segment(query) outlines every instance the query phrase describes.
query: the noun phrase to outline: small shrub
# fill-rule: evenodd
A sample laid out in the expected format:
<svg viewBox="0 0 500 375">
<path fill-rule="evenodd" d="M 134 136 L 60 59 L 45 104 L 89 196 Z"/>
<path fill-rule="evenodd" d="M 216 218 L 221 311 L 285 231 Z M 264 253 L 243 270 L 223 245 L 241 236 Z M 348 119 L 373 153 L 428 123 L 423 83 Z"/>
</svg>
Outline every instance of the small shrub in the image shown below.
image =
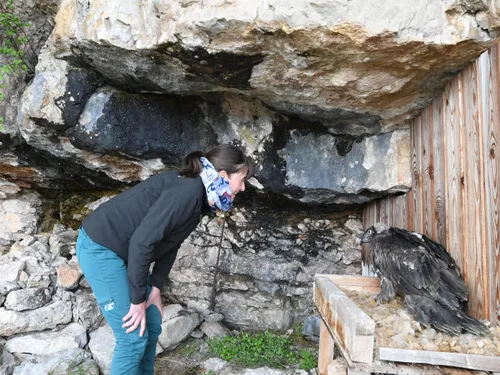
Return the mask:
<svg viewBox="0 0 500 375">
<path fill-rule="evenodd" d="M 34 70 L 27 61 L 25 57 L 25 50 L 28 45 L 34 57 L 36 54 L 29 41 L 28 35 L 25 29 L 31 25 L 21 20 L 15 13 L 14 0 L 7 0 L 0 2 L 0 55 L 6 57 L 7 62 L 0 66 L 0 102 L 4 100 L 2 91 L 6 88 L 6 77 L 11 74 L 18 71 L 29 72 L 34 75 Z M 3 119 L 0 115 L 0 130 L 2 130 Z"/>
</svg>

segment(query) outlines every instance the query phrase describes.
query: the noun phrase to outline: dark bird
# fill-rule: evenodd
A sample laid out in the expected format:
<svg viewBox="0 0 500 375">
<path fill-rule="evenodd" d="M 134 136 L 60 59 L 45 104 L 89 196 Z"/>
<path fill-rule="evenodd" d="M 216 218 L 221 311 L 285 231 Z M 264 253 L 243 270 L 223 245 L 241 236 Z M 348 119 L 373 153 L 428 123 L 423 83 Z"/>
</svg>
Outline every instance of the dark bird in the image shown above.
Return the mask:
<svg viewBox="0 0 500 375">
<path fill-rule="evenodd" d="M 361 243 L 370 243 L 370 259 L 375 271 L 381 279 L 381 291 L 378 297 L 379 302 L 386 302 L 393 299 L 397 292 L 401 293 L 404 297 L 406 307 L 415 317 L 417 321 L 425 326 L 431 326 L 447 334 L 457 335 L 465 331 L 478 335 L 489 334 L 486 326 L 477 320 L 467 315 L 468 305 L 468 295 L 467 288 L 454 261 L 445 249 L 438 243 L 421 234 L 377 223 L 365 231 L 359 241 Z"/>
</svg>

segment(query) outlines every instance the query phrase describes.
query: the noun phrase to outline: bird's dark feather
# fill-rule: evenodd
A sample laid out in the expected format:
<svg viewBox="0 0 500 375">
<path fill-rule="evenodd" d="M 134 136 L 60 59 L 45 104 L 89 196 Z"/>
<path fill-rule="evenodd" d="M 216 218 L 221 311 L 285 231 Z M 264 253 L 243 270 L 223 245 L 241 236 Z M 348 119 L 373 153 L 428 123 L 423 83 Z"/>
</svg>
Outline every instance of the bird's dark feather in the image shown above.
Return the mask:
<svg viewBox="0 0 500 375">
<path fill-rule="evenodd" d="M 405 302 L 407 306 L 421 323 L 432 325 L 444 332 L 452 334 L 457 334 L 464 330 L 477 334 L 483 334 L 488 332 L 485 326 L 477 320 L 466 315 L 467 309 L 467 288 L 453 259 L 444 248 L 424 235 L 397 228 L 391 227 L 384 231 L 372 235 L 371 240 L 370 256 L 375 269 L 381 274 L 383 281 L 382 295 L 379 299 L 383 301 L 394 297 L 394 290 L 400 291 L 405 297 Z"/>
</svg>

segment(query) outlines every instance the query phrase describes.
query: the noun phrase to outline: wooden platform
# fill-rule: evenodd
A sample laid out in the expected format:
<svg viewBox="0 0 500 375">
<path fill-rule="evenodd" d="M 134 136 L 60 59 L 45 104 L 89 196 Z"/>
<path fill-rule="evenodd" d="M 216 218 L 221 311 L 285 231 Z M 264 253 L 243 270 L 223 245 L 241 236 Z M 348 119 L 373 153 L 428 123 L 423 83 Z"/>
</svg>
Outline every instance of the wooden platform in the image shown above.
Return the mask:
<svg viewBox="0 0 500 375">
<path fill-rule="evenodd" d="M 315 275 L 314 300 L 322 319 L 320 334 L 320 342 L 318 368 L 321 375 L 335 375 L 339 374 L 356 375 L 369 374 L 373 372 L 388 374 L 426 375 L 443 374 L 441 370 L 437 369 L 433 366 L 447 366 L 466 369 L 496 372 L 500 371 L 500 356 L 491 356 L 457 353 L 375 347 L 375 322 L 366 314 L 340 289 L 378 293 L 380 289 L 380 280 L 374 277 L 342 275 Z M 339 349 L 346 364 L 345 373 L 339 362 L 333 360 L 334 344 Z M 421 364 L 420 366 L 403 364 L 401 363 Z M 474 374 L 474 371 L 464 373 Z"/>
</svg>

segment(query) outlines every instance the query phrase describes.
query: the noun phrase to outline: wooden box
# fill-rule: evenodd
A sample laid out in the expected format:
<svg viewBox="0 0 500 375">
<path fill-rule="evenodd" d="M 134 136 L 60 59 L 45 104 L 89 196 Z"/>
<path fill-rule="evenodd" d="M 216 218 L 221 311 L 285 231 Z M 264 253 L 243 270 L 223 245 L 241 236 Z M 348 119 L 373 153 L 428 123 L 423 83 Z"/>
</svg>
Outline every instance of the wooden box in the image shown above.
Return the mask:
<svg viewBox="0 0 500 375">
<path fill-rule="evenodd" d="M 390 363 L 397 362 L 416 364 L 426 364 L 438 366 L 446 366 L 477 370 L 496 372 L 500 371 L 500 356 L 493 356 L 433 351 L 398 349 L 386 347 L 376 347 L 375 334 L 375 322 L 354 303 L 340 288 L 347 290 L 358 291 L 362 290 L 378 294 L 380 290 L 380 280 L 374 277 L 342 275 L 316 275 L 314 289 L 314 301 L 323 320 L 320 342 L 320 352 L 319 365 L 320 373 L 326 374 L 328 365 L 333 359 L 333 341 L 337 346 L 347 363 L 349 368 L 361 373 L 379 372 Z M 432 370 L 420 370 L 422 374 L 432 373 Z"/>
</svg>

